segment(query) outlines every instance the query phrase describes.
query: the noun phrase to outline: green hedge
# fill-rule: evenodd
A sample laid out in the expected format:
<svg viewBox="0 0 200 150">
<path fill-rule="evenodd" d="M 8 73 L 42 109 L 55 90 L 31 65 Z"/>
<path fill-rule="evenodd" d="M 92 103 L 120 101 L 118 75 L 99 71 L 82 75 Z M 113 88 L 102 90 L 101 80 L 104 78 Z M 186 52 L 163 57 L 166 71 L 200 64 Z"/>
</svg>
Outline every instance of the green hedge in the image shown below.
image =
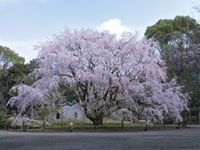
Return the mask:
<svg viewBox="0 0 200 150">
<path fill-rule="evenodd" d="M 7 113 L 1 112 L 0 113 L 0 127 L 1 129 L 6 128 L 8 128 L 10 126 L 11 122 L 9 118 L 9 115 L 5 114 Z"/>
</svg>

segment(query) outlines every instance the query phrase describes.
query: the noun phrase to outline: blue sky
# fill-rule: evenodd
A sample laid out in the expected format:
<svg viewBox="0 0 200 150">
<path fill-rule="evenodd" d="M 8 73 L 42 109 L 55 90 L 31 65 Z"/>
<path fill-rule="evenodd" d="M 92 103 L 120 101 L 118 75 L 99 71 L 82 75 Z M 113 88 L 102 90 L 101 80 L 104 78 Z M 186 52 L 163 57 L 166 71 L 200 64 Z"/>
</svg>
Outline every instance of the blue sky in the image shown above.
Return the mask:
<svg viewBox="0 0 200 150">
<path fill-rule="evenodd" d="M 116 33 L 119 37 L 123 31 L 133 32 L 137 31 L 141 37 L 147 26 L 153 25 L 160 19 L 166 19 L 173 18 L 177 15 L 188 15 L 192 17 L 197 17 L 197 13 L 193 9 L 193 7 L 200 4 L 199 0 L 0 0 L 0 45 L 8 46 L 22 56 L 26 58 L 27 62 L 37 56 L 37 51 L 32 49 L 34 45 L 48 37 L 63 30 L 67 27 L 71 29 L 77 28 L 80 29 L 108 30 L 112 33 Z"/>
</svg>

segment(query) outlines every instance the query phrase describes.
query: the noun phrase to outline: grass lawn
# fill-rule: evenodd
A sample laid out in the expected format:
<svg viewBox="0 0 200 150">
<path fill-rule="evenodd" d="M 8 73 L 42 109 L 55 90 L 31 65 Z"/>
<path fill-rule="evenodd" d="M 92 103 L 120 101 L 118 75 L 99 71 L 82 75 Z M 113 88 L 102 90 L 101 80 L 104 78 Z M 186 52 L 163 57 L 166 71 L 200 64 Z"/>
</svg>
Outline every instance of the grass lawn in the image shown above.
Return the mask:
<svg viewBox="0 0 200 150">
<path fill-rule="evenodd" d="M 103 121 L 103 125 L 97 125 L 95 129 L 95 127 L 90 120 L 86 119 L 82 120 L 56 120 L 46 125 L 45 130 L 43 129 L 42 125 L 42 121 L 39 122 L 41 122 L 39 127 L 35 128 L 28 127 L 27 131 L 34 132 L 44 132 L 42 131 L 49 132 L 58 132 L 56 131 L 64 132 L 69 131 L 70 128 L 69 123 L 70 122 L 74 123 L 72 127 L 73 131 L 111 131 L 121 131 L 122 129 L 120 120 L 116 120 L 105 118 Z M 130 122 L 126 121 L 124 121 L 123 130 L 144 130 L 145 126 L 146 128 L 145 124 L 134 124 Z M 10 130 L 18 131 L 22 131 L 21 127 L 17 129 L 12 129 Z M 150 128 L 152 127 L 147 127 Z"/>
<path fill-rule="evenodd" d="M 97 125 L 96 128 L 99 129 L 114 129 L 121 128 L 121 121 L 117 120 L 113 120 L 109 119 L 105 118 L 107 119 L 104 119 L 104 124 L 102 125 Z M 92 122 L 87 119 L 83 120 L 76 120 L 72 121 L 73 125 L 73 129 L 94 129 L 95 127 L 92 123 Z M 55 121 L 51 124 L 47 126 L 46 125 L 46 129 L 68 129 L 69 127 L 69 122 L 72 120 L 59 120 Z M 143 124 L 133 124 L 130 122 L 124 121 L 124 128 L 143 128 L 146 126 Z"/>
</svg>

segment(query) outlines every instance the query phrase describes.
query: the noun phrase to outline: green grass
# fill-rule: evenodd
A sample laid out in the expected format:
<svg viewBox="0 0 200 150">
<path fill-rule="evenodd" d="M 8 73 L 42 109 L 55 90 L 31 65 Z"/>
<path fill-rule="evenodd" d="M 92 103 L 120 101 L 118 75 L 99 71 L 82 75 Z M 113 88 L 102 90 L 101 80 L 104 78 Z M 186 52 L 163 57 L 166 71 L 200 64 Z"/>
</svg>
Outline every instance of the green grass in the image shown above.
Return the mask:
<svg viewBox="0 0 200 150">
<path fill-rule="evenodd" d="M 105 119 L 104 120 L 104 124 L 102 125 L 97 125 L 96 128 L 99 129 L 114 129 L 121 128 L 121 122 L 119 120 Z M 90 120 L 86 119 L 84 120 L 76 120 L 72 121 L 73 123 L 73 129 L 94 129 L 95 127 Z M 69 127 L 69 122 L 72 120 L 59 120 L 55 121 L 51 124 L 47 126 L 46 125 L 46 129 L 68 129 Z M 124 128 L 143 128 L 146 126 L 142 124 L 133 124 L 130 122 L 128 122 L 124 121 Z"/>
</svg>

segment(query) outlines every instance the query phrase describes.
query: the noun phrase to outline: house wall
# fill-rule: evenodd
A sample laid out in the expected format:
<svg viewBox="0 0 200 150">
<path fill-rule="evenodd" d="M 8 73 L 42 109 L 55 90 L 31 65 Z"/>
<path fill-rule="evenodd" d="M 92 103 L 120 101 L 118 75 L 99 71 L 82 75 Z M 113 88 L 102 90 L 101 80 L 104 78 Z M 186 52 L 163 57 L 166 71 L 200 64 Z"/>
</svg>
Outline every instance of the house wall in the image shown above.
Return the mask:
<svg viewBox="0 0 200 150">
<path fill-rule="evenodd" d="M 61 108 L 63 109 L 61 109 L 62 117 L 64 119 L 74 119 L 72 120 L 77 119 L 77 120 L 84 119 L 85 117 L 85 115 L 79 104 L 74 104 L 76 105 L 69 106 L 67 105 Z"/>
</svg>

